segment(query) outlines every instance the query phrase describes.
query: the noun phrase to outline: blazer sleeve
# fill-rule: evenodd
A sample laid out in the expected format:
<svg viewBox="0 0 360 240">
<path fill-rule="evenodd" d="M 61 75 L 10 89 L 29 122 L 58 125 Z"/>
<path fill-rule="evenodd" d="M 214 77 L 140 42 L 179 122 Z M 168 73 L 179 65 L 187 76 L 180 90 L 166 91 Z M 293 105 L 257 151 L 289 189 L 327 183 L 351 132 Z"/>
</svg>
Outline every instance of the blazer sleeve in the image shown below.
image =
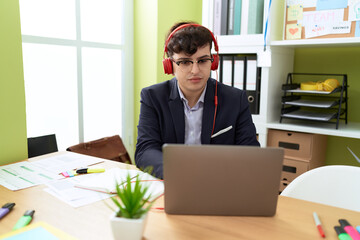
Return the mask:
<svg viewBox="0 0 360 240">
<path fill-rule="evenodd" d="M 163 142 L 161 138 L 159 118 L 158 118 L 156 109 L 153 105 L 152 100 L 148 91 L 144 89 L 141 92 L 139 124 L 138 125 L 138 132 L 136 148 L 135 155 L 135 162 L 137 167 L 141 169 L 145 169 L 147 167 L 152 167 L 153 171 L 152 173 L 155 177 L 163 179 L 163 160 L 162 149 Z"/>
</svg>

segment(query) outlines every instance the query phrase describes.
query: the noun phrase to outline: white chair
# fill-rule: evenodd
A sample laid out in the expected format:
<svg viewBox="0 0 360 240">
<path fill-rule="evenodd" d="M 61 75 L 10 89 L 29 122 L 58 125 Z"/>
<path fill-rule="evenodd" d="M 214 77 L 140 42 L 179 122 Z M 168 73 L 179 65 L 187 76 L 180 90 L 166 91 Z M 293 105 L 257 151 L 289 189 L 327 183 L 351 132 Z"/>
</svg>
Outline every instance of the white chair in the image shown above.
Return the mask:
<svg viewBox="0 0 360 240">
<path fill-rule="evenodd" d="M 340 165 L 330 165 L 313 169 L 300 175 L 295 179 L 282 191 L 281 195 L 294 198 L 310 201 L 333 206 L 352 210 L 356 211 L 360 211 L 360 167 Z"/>
</svg>

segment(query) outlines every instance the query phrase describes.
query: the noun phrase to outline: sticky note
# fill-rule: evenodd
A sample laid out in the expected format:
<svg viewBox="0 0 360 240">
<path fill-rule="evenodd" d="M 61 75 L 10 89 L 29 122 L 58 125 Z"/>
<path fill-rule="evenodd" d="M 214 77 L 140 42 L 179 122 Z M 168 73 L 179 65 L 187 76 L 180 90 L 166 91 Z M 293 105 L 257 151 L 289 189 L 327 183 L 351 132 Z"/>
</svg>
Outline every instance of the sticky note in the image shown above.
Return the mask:
<svg viewBox="0 0 360 240">
<path fill-rule="evenodd" d="M 301 39 L 301 31 L 302 29 L 301 24 L 287 24 L 286 27 L 286 39 L 288 40 Z"/>
<path fill-rule="evenodd" d="M 298 4 L 299 5 L 292 5 L 288 7 L 287 16 L 287 20 L 290 21 L 301 20 L 303 17 L 303 6 Z"/>
</svg>

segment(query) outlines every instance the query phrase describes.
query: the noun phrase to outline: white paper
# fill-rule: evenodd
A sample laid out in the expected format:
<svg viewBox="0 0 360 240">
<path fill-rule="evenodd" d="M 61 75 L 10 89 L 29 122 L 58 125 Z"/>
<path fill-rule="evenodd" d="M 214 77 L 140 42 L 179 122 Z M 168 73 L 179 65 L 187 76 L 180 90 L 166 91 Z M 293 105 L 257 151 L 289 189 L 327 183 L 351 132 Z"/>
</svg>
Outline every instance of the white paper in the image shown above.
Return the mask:
<svg viewBox="0 0 360 240">
<path fill-rule="evenodd" d="M 39 167 L 27 161 L 22 161 L 24 162 L 20 162 L 3 166 L 0 167 L 0 184 L 7 188 L 11 190 L 17 190 L 26 188 L 34 186 L 48 182 L 53 180 L 63 178 L 60 175 L 50 172 Z"/>
<path fill-rule="evenodd" d="M 310 38 L 314 37 L 323 36 L 329 34 L 331 31 L 331 29 L 329 25 L 328 24 L 318 25 L 309 25 L 309 24 L 305 26 L 305 38 Z"/>
<path fill-rule="evenodd" d="M 58 183 L 56 186 L 50 184 L 48 185 L 49 187 L 43 190 L 50 194 L 62 201 L 66 203 L 75 208 L 90 204 L 98 201 L 106 199 L 114 195 L 97 192 L 85 190 L 77 188 L 74 187 L 74 182 L 73 184 L 74 179 L 70 178 L 65 179 L 60 181 L 64 181 L 61 188 L 60 188 Z"/>
<path fill-rule="evenodd" d="M 288 101 L 284 103 L 286 104 L 298 106 L 306 106 L 310 107 L 325 108 L 329 108 L 338 104 L 338 101 L 319 101 L 307 100 L 299 99 L 301 100 Z"/>
<path fill-rule="evenodd" d="M 331 29 L 331 33 L 334 34 L 345 34 L 350 33 L 351 29 L 351 22 L 349 21 L 343 21 L 341 22 L 332 24 Z"/>
<path fill-rule="evenodd" d="M 31 162 L 35 165 L 42 168 L 55 173 L 61 173 L 61 172 L 73 170 L 77 168 L 85 167 L 99 163 L 103 162 L 104 160 L 100 158 L 97 158 L 90 156 L 68 152 L 64 152 L 64 153 L 59 155 L 48 157 L 37 161 Z"/>
<path fill-rule="evenodd" d="M 302 26 L 307 27 L 305 26 L 319 25 L 321 26 L 326 24 L 342 22 L 344 19 L 344 9 L 336 9 L 334 10 L 310 11 L 304 12 L 303 13 L 303 18 L 302 20 L 298 20 L 298 24 L 302 24 Z"/>
<path fill-rule="evenodd" d="M 360 0 L 348 0 L 349 13 L 348 18 L 349 21 L 359 21 L 360 19 Z"/>
<path fill-rule="evenodd" d="M 103 173 L 95 174 L 88 174 L 77 177 L 77 182 L 75 186 L 78 187 L 92 189 L 97 189 L 100 191 L 108 192 L 115 191 L 117 182 L 119 184 L 120 184 L 126 181 L 126 178 L 128 174 L 129 174 L 131 178 L 133 178 L 138 175 L 143 173 L 143 172 L 136 170 L 129 170 L 117 168 L 114 168 L 107 170 Z"/>
<path fill-rule="evenodd" d="M 332 119 L 336 114 L 337 113 L 324 113 L 314 112 L 303 110 L 297 110 L 299 111 L 289 112 L 291 113 L 282 114 L 283 117 L 288 117 L 300 119 L 316 120 L 321 121 L 328 121 Z"/>
<path fill-rule="evenodd" d="M 267 49 L 265 50 L 267 51 L 264 51 L 258 52 L 257 57 L 257 66 L 260 67 L 271 67 L 271 50 Z"/>
<path fill-rule="evenodd" d="M 131 170 L 116 168 L 111 169 L 107 170 L 103 173 L 95 174 L 87 174 L 79 177 L 75 177 L 76 181 L 75 187 L 94 191 L 113 193 L 116 191 L 116 184 L 121 184 L 126 182 L 127 175 L 129 174 L 131 178 L 135 181 L 135 177 L 139 175 L 139 180 L 140 178 L 142 184 L 149 187 L 148 193 L 143 197 L 146 198 L 151 194 L 150 202 L 164 193 L 164 185 L 162 181 L 148 174 L 138 170 Z M 123 186 L 126 187 L 126 185 Z"/>
<path fill-rule="evenodd" d="M 77 187 L 80 186 L 86 186 L 103 188 L 108 187 L 115 187 L 116 181 L 120 183 L 125 180 L 128 173 L 133 177 L 134 177 L 141 173 L 140 177 L 143 184 L 149 187 L 147 195 L 143 196 L 146 198 L 151 194 L 152 198 L 149 200 L 153 200 L 164 193 L 164 186 L 163 181 L 161 181 L 144 172 L 136 170 L 129 170 L 117 168 L 113 168 L 105 171 L 105 173 L 97 173 L 87 174 L 56 181 L 49 182 L 45 185 L 49 187 L 43 190 L 75 208 L 93 203 L 94 202 L 106 199 L 115 195 L 96 191 L 88 190 Z"/>
<path fill-rule="evenodd" d="M 309 25 L 305 26 L 305 38 L 309 38 L 313 37 L 322 36 L 329 34 L 343 34 L 350 33 L 351 29 L 351 22 L 347 21 L 344 21 L 340 22 L 335 22 L 325 23 L 317 25 Z"/>
</svg>

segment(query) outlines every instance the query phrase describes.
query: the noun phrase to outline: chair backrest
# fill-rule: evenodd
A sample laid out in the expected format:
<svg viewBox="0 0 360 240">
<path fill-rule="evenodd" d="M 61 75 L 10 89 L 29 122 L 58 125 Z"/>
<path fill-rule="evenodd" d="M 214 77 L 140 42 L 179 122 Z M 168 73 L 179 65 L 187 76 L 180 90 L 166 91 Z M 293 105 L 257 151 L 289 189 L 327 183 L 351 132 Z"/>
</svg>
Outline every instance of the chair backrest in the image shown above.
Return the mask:
<svg viewBox="0 0 360 240">
<path fill-rule="evenodd" d="M 57 143 L 55 134 L 49 134 L 51 135 L 47 135 L 35 137 L 31 137 L 27 139 L 28 145 L 28 156 L 29 158 L 34 157 L 41 155 L 58 151 Z"/>
<path fill-rule="evenodd" d="M 282 191 L 281 195 L 295 198 L 319 203 L 333 206 L 358 211 L 360 211 L 360 167 L 340 165 L 330 165 L 313 169 L 300 175 L 294 180 Z"/>
<path fill-rule="evenodd" d="M 81 143 L 70 147 L 65 150 L 87 155 L 116 161 L 127 163 L 131 163 L 130 157 L 119 135 L 115 135 L 110 137 L 106 137 L 92 141 Z"/>
</svg>

